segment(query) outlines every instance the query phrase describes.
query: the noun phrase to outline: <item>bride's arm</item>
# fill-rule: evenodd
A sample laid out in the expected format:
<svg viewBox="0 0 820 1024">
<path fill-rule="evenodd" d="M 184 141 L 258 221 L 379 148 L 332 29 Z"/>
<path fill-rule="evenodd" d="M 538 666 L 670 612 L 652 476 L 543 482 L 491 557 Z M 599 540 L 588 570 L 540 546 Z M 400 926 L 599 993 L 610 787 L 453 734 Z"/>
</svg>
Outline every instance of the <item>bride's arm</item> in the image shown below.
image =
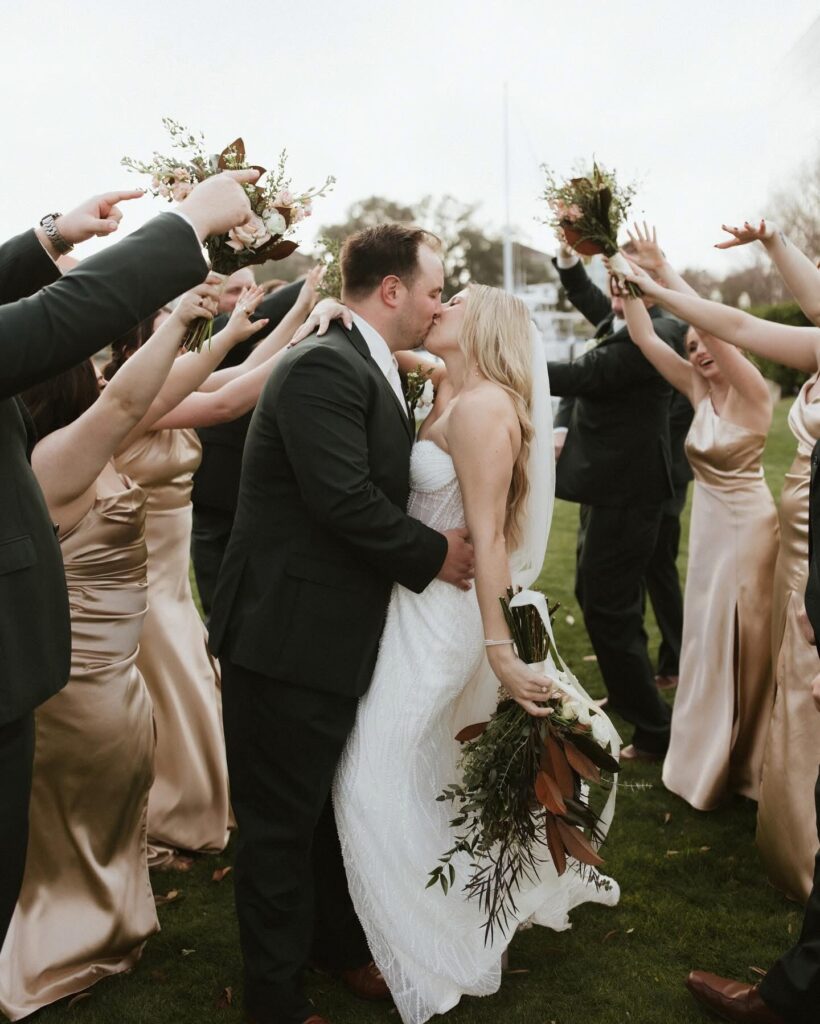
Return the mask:
<svg viewBox="0 0 820 1024">
<path fill-rule="evenodd" d="M 520 432 L 517 417 L 509 397 L 499 388 L 488 387 L 460 396 L 450 415 L 447 437 L 463 498 L 466 522 L 475 553 L 475 581 L 485 638 L 489 640 L 510 640 L 510 635 L 499 600 L 511 585 L 511 580 L 505 534 L 507 500 L 515 460 L 520 444 Z M 535 702 L 547 700 L 552 688 L 550 680 L 532 670 L 516 656 L 511 643 L 487 646 L 488 659 L 495 675 L 513 698 L 532 715 L 545 716 L 550 712 Z"/>
</svg>

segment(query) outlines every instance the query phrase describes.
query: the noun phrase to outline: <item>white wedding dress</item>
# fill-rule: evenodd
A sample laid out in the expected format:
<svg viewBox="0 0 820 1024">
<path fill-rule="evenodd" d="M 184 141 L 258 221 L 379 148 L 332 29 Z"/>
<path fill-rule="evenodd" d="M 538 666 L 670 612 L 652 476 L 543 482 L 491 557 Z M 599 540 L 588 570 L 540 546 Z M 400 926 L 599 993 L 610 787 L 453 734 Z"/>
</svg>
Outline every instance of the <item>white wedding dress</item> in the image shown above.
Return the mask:
<svg viewBox="0 0 820 1024">
<path fill-rule="evenodd" d="M 469 859 L 456 860 L 457 881 L 447 896 L 438 885 L 426 889 L 429 873 L 453 843 L 451 803 L 435 800 L 444 787 L 458 778 L 459 745 L 453 736 L 465 722 L 464 702 L 485 664 L 482 625 L 475 589 L 467 592 L 435 579 L 421 595 L 394 585 L 373 680 L 359 707 L 357 719 L 336 774 L 333 799 L 351 895 L 375 960 L 386 979 L 404 1024 L 418 1024 L 452 1008 L 463 995 L 483 996 L 497 991 L 501 978 L 501 958 L 518 921 L 530 920 L 559 931 L 569 927 L 568 912 L 581 902 L 617 903 L 620 894 L 616 882 L 608 890 L 583 879 L 571 865 L 559 879 L 546 852 L 539 883 L 517 894 L 518 918 L 507 930 L 497 926 L 492 945 L 484 945 L 484 918 L 477 903 L 466 899 L 460 890 L 469 876 Z M 418 441 L 412 452 L 409 513 L 440 532 L 466 525 L 459 486 L 451 457 L 431 441 Z"/>
</svg>

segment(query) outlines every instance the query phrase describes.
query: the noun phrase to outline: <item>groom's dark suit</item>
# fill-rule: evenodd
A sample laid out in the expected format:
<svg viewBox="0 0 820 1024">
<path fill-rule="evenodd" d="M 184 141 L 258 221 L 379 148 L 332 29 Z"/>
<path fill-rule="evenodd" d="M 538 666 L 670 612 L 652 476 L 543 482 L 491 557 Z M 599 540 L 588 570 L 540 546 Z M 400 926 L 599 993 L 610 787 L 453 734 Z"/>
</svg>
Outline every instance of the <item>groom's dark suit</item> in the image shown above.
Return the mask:
<svg viewBox="0 0 820 1024">
<path fill-rule="evenodd" d="M 0 353 L 0 681 L 0 941 L 1 945 L 19 890 L 25 856 L 34 737 L 33 709 L 58 691 L 67 682 L 70 660 L 70 621 L 61 553 L 43 497 L 27 460 L 34 443 L 33 424 L 15 393 L 76 365 L 159 308 L 165 302 L 203 280 L 207 271 L 195 233 L 181 218 L 166 213 L 105 252 L 88 259 L 63 279 L 31 230 L 0 246 Z"/>
<path fill-rule="evenodd" d="M 245 446 L 236 520 L 217 584 L 211 620 L 211 646 L 223 664 L 223 709 L 233 805 L 239 827 L 235 885 L 246 980 L 246 1003 L 259 1024 L 298 1024 L 313 1013 L 299 989 L 298 973 L 310 956 L 322 966 L 339 969 L 360 967 L 371 958 L 348 895 L 329 797 L 334 770 L 355 716 L 357 699 L 369 686 L 393 581 L 419 593 L 437 575 L 447 554 L 446 538 L 404 514 L 409 492 L 409 457 L 414 434 L 409 419 L 358 330 L 334 324 L 324 339 L 309 338 L 283 357 L 266 385 L 255 410 Z"/>
<path fill-rule="evenodd" d="M 673 496 L 669 431 L 670 387 L 634 344 L 625 328 L 611 334 L 612 312 L 608 298 L 591 282 L 581 264 L 559 272 L 571 302 L 591 321 L 599 320 L 599 345 L 572 363 L 549 363 L 550 385 L 554 395 L 573 397 L 566 441 L 557 465 L 556 496 L 582 504 L 578 546 L 576 592 L 613 709 L 635 726 L 634 744 L 645 751 L 662 754 L 668 745 L 670 709 L 657 693 L 643 623 L 644 579 L 655 549 L 665 501 Z M 681 325 L 654 308 L 649 311 L 657 334 L 673 347 Z"/>
</svg>

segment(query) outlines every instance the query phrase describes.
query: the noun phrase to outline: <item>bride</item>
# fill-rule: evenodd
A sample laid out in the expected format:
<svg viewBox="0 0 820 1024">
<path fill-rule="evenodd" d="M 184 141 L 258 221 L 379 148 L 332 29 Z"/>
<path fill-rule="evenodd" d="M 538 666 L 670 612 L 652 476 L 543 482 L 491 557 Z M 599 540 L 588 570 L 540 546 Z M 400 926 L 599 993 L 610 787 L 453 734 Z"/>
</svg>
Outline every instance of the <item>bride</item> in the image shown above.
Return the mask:
<svg viewBox="0 0 820 1024">
<path fill-rule="evenodd" d="M 424 345 L 445 363 L 434 404 L 412 453 L 409 513 L 439 531 L 467 526 L 475 552 L 475 590 L 463 591 L 436 580 L 420 595 L 394 585 L 372 684 L 359 705 L 356 723 L 335 777 L 333 799 L 350 891 L 376 964 L 385 977 L 404 1024 L 419 1024 L 454 1007 L 463 995 L 488 995 L 500 988 L 502 956 L 518 923 L 528 919 L 557 930 L 569 928 L 568 911 L 585 900 L 615 905 L 620 894 L 616 883 L 600 886 L 571 869 L 559 878 L 545 852 L 539 878 L 514 895 L 518 914 L 485 945 L 482 910 L 453 889 L 426 888 L 431 868 L 453 844 L 449 805 L 435 799 L 445 786 L 457 780 L 459 748 L 453 737 L 461 726 L 487 718 L 494 708 L 499 679 L 531 714 L 546 713 L 517 684 L 533 674 L 517 657 L 498 601 L 510 585 L 530 586 L 542 570 L 552 510 L 554 471 L 549 387 L 542 346 L 523 302 L 501 290 L 474 285 L 450 299 Z M 347 314 L 345 307 L 322 303 L 307 325 Z M 415 355 L 399 355 L 404 369 L 420 362 Z M 468 880 L 469 862 L 461 862 L 458 883 Z"/>
</svg>

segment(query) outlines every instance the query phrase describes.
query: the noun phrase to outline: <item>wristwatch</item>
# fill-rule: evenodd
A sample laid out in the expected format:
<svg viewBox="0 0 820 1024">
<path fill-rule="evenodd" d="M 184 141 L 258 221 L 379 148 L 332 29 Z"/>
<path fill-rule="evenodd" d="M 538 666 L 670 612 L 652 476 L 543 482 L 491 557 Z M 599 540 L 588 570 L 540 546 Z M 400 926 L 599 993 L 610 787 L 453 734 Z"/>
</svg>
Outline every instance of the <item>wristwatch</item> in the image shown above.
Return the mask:
<svg viewBox="0 0 820 1024">
<path fill-rule="evenodd" d="M 67 254 L 73 250 L 74 245 L 66 241 L 57 228 L 56 221 L 62 214 L 58 212 L 46 214 L 39 222 L 49 240 L 59 255 L 63 255 Z"/>
</svg>

